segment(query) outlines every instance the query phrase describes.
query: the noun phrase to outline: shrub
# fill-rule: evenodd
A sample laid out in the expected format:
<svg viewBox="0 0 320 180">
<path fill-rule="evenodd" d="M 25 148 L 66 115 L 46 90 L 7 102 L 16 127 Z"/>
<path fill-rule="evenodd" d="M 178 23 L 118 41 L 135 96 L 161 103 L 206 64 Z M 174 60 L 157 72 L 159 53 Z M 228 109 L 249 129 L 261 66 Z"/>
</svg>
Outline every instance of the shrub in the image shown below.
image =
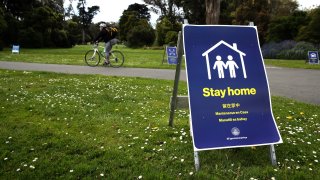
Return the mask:
<svg viewBox="0 0 320 180">
<path fill-rule="evenodd" d="M 291 40 L 288 40 L 277 43 L 273 42 L 271 42 L 263 45 L 261 49 L 262 49 L 262 53 L 264 58 L 273 59 L 306 59 L 308 50 L 309 51 L 316 50 L 318 49 L 311 43 L 305 42 L 296 42 Z"/>
<path fill-rule="evenodd" d="M 261 49 L 262 49 L 262 53 L 264 58 L 274 59 L 277 58 L 278 54 L 282 51 L 290 49 L 296 46 L 296 42 L 292 40 L 286 40 L 279 43 L 272 42 L 264 44 Z"/>
<path fill-rule="evenodd" d="M 177 44 L 178 37 L 178 33 L 175 31 L 170 31 L 168 32 L 167 33 L 165 39 L 165 43 L 168 44 L 173 45 L 173 46 Z"/>
<path fill-rule="evenodd" d="M 164 18 L 159 22 L 157 23 L 156 27 L 157 41 L 157 45 L 161 46 L 167 43 L 173 42 L 171 41 L 174 40 L 174 42 L 177 42 L 177 40 L 172 39 L 170 39 L 174 37 L 173 34 L 173 32 L 177 32 L 181 30 L 181 24 L 177 22 L 173 23 L 170 22 L 168 18 Z"/>
<path fill-rule="evenodd" d="M 306 59 L 308 51 L 318 50 L 314 47 L 314 45 L 313 44 L 306 42 L 299 42 L 291 49 L 290 49 L 282 51 L 278 54 L 278 58 L 281 59 Z"/>
</svg>

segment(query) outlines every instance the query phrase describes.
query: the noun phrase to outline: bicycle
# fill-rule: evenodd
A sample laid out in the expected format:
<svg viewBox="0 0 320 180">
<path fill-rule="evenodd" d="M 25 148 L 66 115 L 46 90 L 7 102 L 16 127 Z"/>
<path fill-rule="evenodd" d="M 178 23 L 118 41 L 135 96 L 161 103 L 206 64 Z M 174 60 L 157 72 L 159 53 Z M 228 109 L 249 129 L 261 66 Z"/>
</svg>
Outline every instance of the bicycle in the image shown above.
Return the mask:
<svg viewBox="0 0 320 180">
<path fill-rule="evenodd" d="M 98 46 L 98 44 L 94 44 L 93 49 L 86 52 L 85 57 L 85 61 L 87 65 L 93 67 L 99 65 L 101 58 L 105 58 L 105 52 L 101 51 L 99 51 Z M 122 52 L 118 50 L 112 50 L 111 52 L 110 50 L 109 58 L 110 66 L 116 68 L 120 67 L 123 65 L 124 61 L 124 56 Z"/>
</svg>

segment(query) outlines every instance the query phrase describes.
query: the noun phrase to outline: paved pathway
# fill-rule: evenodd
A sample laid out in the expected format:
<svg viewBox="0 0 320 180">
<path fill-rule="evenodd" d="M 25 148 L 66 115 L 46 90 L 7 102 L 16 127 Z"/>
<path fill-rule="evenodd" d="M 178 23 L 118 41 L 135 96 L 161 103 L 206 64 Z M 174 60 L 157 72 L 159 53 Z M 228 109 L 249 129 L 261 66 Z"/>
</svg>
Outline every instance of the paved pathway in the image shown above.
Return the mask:
<svg viewBox="0 0 320 180">
<path fill-rule="evenodd" d="M 267 73 L 270 86 L 271 94 L 273 95 L 282 96 L 298 100 L 299 101 L 315 104 L 320 104 L 320 70 L 292 69 L 294 68 L 273 68 L 267 67 Z"/>
<path fill-rule="evenodd" d="M 174 79 L 175 75 L 175 71 L 173 70 L 150 69 L 140 68 L 115 68 L 99 66 L 95 67 L 84 66 L 70 65 L 46 64 L 32 63 L 14 62 L 0 61 L 0 69 L 24 70 L 31 71 L 42 71 L 53 72 L 73 74 L 100 74 L 110 76 L 116 76 L 139 77 L 152 78 L 161 79 L 165 79 L 170 80 Z M 181 80 L 186 80 L 184 70 L 181 74 Z"/>
<path fill-rule="evenodd" d="M 270 88 L 272 95 L 282 96 L 295 99 L 299 101 L 315 104 L 320 104 L 320 70 L 293 69 L 287 68 L 267 67 L 267 71 Z M 173 70 L 152 69 L 138 68 L 118 68 L 94 67 L 82 66 L 68 65 L 46 64 L 0 61 L 0 69 L 24 70 L 33 71 L 43 71 L 63 73 L 78 74 L 100 74 L 110 76 L 117 76 L 138 77 L 162 79 L 173 80 L 175 76 L 175 71 Z M 186 74 L 184 70 L 181 70 L 180 80 L 186 81 Z"/>
</svg>

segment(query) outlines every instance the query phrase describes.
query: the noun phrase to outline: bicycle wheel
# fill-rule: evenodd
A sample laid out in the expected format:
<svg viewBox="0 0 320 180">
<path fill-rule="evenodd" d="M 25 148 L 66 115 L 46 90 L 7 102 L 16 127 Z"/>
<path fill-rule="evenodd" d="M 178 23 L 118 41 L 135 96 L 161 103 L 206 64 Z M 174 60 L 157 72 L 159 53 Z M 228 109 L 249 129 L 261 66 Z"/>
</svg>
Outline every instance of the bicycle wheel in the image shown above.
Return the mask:
<svg viewBox="0 0 320 180">
<path fill-rule="evenodd" d="M 85 61 L 88 66 L 97 66 L 100 62 L 100 57 L 99 53 L 93 50 L 90 50 L 86 52 L 85 57 Z"/>
<path fill-rule="evenodd" d="M 114 50 L 110 52 L 110 54 L 109 58 L 111 67 L 117 67 L 115 68 L 122 66 L 124 62 L 124 55 L 122 54 L 123 53 L 117 50 Z"/>
</svg>

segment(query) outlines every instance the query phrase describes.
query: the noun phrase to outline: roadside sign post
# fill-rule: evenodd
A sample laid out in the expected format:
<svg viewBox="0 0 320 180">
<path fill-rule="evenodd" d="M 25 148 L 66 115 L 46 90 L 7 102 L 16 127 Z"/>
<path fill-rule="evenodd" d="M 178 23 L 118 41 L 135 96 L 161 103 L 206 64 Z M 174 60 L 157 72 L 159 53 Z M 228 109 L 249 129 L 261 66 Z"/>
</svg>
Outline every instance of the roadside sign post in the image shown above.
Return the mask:
<svg viewBox="0 0 320 180">
<path fill-rule="evenodd" d="M 20 50 L 20 46 L 18 45 L 13 45 L 12 48 L 12 54 L 16 53 L 19 54 Z"/>
<path fill-rule="evenodd" d="M 165 60 L 166 60 L 168 64 L 172 65 L 176 65 L 178 60 L 177 47 L 173 46 L 165 46 L 164 54 L 163 55 L 162 64 L 163 64 Z"/>
<path fill-rule="evenodd" d="M 177 47 L 173 47 L 167 46 L 166 48 L 167 56 L 167 60 L 168 64 L 171 64 L 176 65 L 177 63 L 178 58 L 177 51 Z"/>
<path fill-rule="evenodd" d="M 190 120 L 190 130 L 192 134 L 194 150 L 195 166 L 197 171 L 200 167 L 198 152 L 206 150 L 255 146 L 269 145 L 270 157 L 272 165 L 276 165 L 276 158 L 274 144 L 282 143 L 281 137 L 276 125 L 272 112 L 269 86 L 259 44 L 256 26 L 224 26 L 214 25 L 210 26 L 184 25 L 183 29 L 184 47 L 185 53 L 189 98 Z"/>
<path fill-rule="evenodd" d="M 319 64 L 319 56 L 318 51 L 308 51 L 308 54 L 309 64 Z"/>
</svg>

